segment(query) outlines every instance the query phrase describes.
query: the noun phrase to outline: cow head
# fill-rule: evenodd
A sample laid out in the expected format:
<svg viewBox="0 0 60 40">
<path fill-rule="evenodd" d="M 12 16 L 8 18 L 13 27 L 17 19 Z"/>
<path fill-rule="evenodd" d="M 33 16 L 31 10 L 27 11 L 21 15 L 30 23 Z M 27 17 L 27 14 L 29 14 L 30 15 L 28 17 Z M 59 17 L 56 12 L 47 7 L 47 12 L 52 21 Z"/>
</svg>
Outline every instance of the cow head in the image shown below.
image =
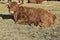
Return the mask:
<svg viewBox="0 0 60 40">
<path fill-rule="evenodd" d="M 9 2 L 8 4 L 8 8 L 10 13 L 13 14 L 19 9 L 19 4 L 15 2 Z"/>
</svg>

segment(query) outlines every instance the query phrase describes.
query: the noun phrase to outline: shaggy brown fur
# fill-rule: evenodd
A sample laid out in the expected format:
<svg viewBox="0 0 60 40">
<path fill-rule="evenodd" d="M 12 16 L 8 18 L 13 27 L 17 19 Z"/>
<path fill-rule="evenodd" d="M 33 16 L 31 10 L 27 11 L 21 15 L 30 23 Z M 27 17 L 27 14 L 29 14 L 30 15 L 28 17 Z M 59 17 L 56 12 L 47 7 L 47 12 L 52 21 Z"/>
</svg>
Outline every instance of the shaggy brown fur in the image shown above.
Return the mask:
<svg viewBox="0 0 60 40">
<path fill-rule="evenodd" d="M 35 8 L 23 7 L 21 6 L 20 8 L 16 2 L 11 2 L 11 4 L 10 2 L 8 6 L 9 10 L 9 11 L 13 11 L 13 13 L 14 19 L 16 23 L 24 24 L 28 24 L 35 23 L 33 24 L 38 25 L 39 24 L 41 26 L 51 26 L 49 25 L 54 24 L 56 17 L 56 16 L 43 9 L 39 8 Z"/>
</svg>

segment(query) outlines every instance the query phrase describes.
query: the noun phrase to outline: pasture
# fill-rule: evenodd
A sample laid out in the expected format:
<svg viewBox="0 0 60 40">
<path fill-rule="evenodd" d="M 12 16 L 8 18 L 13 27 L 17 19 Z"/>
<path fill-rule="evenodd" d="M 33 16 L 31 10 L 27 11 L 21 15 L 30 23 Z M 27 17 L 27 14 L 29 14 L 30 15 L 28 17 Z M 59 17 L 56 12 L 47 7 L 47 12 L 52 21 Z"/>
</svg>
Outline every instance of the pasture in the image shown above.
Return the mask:
<svg viewBox="0 0 60 40">
<path fill-rule="evenodd" d="M 0 2 L 0 40 L 60 40 L 60 2 L 55 1 L 57 2 L 53 1 L 48 2 L 50 1 L 46 2 L 46 1 L 41 4 L 34 4 L 28 3 L 30 4 L 26 3 L 21 5 L 22 6 L 30 7 L 39 8 L 45 8 L 43 9 L 47 10 L 55 15 L 56 15 L 57 19 L 56 17 L 56 21 L 54 25 L 51 25 L 51 27 L 44 27 L 46 28 L 42 27 L 42 28 L 38 26 L 34 26 L 33 23 L 31 26 L 27 25 L 17 24 L 15 24 L 12 18 L 12 17 L 8 11 L 7 4 L 1 4 Z"/>
</svg>

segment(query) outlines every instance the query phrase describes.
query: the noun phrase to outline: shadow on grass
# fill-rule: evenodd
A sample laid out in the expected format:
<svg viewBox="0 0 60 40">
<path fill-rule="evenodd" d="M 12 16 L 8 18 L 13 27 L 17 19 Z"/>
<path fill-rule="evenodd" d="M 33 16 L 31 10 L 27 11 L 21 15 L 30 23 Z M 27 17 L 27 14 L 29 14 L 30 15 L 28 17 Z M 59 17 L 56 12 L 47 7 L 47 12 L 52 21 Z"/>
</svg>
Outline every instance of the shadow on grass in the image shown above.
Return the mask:
<svg viewBox="0 0 60 40">
<path fill-rule="evenodd" d="M 13 19 L 14 20 L 13 16 L 4 14 L 0 14 L 0 18 L 1 17 L 4 19 Z"/>
</svg>

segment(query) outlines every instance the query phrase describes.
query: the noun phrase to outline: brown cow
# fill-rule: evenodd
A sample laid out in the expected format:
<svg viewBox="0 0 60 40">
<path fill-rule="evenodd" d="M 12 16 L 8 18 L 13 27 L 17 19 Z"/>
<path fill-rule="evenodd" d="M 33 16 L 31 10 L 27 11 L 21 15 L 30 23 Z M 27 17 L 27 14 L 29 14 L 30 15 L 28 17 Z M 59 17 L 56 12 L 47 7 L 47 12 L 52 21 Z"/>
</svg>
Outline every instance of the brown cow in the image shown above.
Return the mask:
<svg viewBox="0 0 60 40">
<path fill-rule="evenodd" d="M 28 0 L 28 3 L 37 3 L 38 4 L 43 2 L 45 0 Z"/>
<path fill-rule="evenodd" d="M 56 17 L 56 16 L 41 8 L 35 8 L 23 7 L 21 6 L 20 8 L 19 6 L 16 2 L 13 2 L 9 3 L 8 7 L 10 12 L 14 17 L 14 19 L 16 23 L 24 24 L 28 24 L 35 23 L 33 24 L 38 25 L 39 24 L 41 26 L 51 26 L 49 25 L 54 24 Z"/>
<path fill-rule="evenodd" d="M 26 19 L 21 17 L 26 15 L 21 13 L 23 12 L 19 12 L 23 10 L 20 9 L 23 9 L 19 7 L 19 4 L 18 6 L 16 2 L 10 2 L 8 6 L 9 10 L 10 13 L 12 13 L 10 14 L 14 16 L 15 23 L 24 23 L 22 22 L 26 23 L 24 22 L 25 20 Z M 21 19 L 21 20 L 20 21 L 20 19 Z M 20 22 L 18 22 L 18 21 L 19 21 Z"/>
</svg>

